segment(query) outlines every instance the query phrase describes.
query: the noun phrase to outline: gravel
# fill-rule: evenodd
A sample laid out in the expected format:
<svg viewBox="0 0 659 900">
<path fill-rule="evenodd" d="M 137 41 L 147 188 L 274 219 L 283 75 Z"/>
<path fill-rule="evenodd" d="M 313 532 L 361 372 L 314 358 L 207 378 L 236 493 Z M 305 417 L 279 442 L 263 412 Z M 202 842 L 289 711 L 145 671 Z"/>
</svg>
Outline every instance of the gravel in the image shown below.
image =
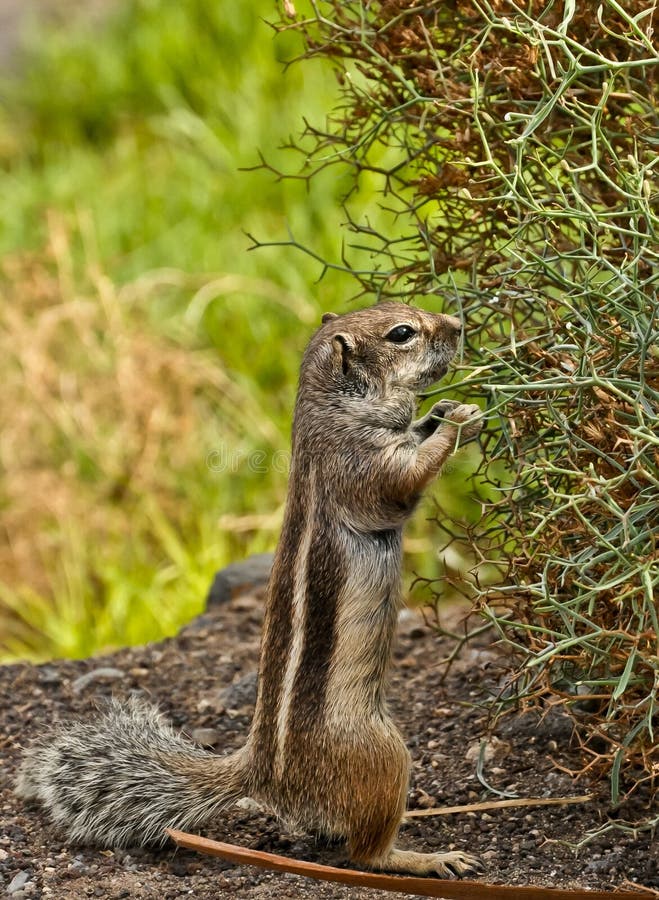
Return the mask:
<svg viewBox="0 0 659 900">
<path fill-rule="evenodd" d="M 254 701 L 263 597 L 255 591 L 231 596 L 188 625 L 176 638 L 156 644 L 122 650 L 102 658 L 0 667 L 0 695 L 11 699 L 0 707 L 0 890 L 13 898 L 155 898 L 169 900 L 187 895 L 206 900 L 232 895 L 263 900 L 374 900 L 378 893 L 239 866 L 178 849 L 113 851 L 67 846 L 37 808 L 20 802 L 10 790 L 22 747 L 58 720 L 94 715 L 98 699 L 112 695 L 122 698 L 138 691 L 152 700 L 181 728 L 203 745 L 222 753 L 239 747 L 247 735 Z M 462 848 L 479 854 L 487 864 L 486 882 L 603 889 L 619 887 L 629 880 L 659 890 L 659 847 L 648 833 L 607 832 L 577 854 L 566 844 L 578 842 L 586 832 L 608 821 L 607 788 L 572 779 L 565 771 L 579 767 L 569 719 L 552 712 L 540 720 L 532 714 L 506 716 L 492 734 L 485 702 L 500 678 L 500 660 L 492 636 L 483 635 L 481 643 L 465 647 L 447 676 L 436 662 L 446 656 L 449 645 L 433 636 L 419 617 L 406 613 L 402 620 L 391 690 L 391 708 L 414 757 L 409 806 L 420 809 L 498 799 L 479 782 L 476 772 L 481 741 L 487 741 L 482 774 L 495 791 L 542 797 L 595 793 L 591 802 L 559 807 L 523 807 L 411 819 L 401 830 L 401 845 L 421 850 Z M 346 865 L 341 846 L 325 846 L 310 836 L 288 832 L 277 820 L 251 803 L 242 802 L 204 833 L 222 840 L 316 862 Z M 641 793 L 615 814 L 630 819 L 647 815 L 650 795 Z"/>
</svg>

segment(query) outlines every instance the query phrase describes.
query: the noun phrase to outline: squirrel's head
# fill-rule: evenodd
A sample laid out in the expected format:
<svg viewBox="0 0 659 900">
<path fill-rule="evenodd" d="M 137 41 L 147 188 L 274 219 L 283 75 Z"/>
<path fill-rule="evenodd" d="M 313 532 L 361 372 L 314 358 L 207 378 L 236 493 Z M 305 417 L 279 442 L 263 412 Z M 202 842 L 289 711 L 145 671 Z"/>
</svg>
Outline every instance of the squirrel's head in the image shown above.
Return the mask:
<svg viewBox="0 0 659 900">
<path fill-rule="evenodd" d="M 436 314 L 395 302 L 382 302 L 374 306 L 341 315 L 326 313 L 308 348 L 306 370 L 317 386 L 321 386 L 317 380 L 325 378 L 326 387 L 350 394 L 385 394 L 393 388 L 402 388 L 417 393 L 443 377 L 456 351 L 463 326 L 458 319 L 442 314 Z"/>
</svg>

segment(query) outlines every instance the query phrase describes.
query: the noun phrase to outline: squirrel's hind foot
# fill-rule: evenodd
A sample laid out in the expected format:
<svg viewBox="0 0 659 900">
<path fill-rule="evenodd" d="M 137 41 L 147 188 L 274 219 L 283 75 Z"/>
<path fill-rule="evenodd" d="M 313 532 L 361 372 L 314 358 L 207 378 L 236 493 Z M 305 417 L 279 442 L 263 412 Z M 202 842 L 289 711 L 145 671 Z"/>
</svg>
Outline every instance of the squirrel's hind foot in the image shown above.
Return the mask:
<svg viewBox="0 0 659 900">
<path fill-rule="evenodd" d="M 424 853 L 401 850 L 393 848 L 386 857 L 372 867 L 376 869 L 419 876 L 434 875 L 447 879 L 479 876 L 484 873 L 485 866 L 478 857 L 460 851 L 440 853 Z"/>
</svg>

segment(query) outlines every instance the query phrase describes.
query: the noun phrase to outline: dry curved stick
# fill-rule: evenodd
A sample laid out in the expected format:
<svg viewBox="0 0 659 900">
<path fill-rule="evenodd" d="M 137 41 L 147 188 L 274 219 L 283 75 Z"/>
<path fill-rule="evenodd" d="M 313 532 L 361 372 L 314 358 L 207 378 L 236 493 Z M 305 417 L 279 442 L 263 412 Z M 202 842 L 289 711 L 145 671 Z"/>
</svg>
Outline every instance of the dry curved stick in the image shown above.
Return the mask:
<svg viewBox="0 0 659 900">
<path fill-rule="evenodd" d="M 404 820 L 420 817 L 445 815 L 457 813 L 464 813 L 512 807 L 564 805 L 587 802 L 593 799 L 593 795 L 585 795 L 561 798 L 519 798 L 494 801 L 487 801 L 471 804 L 448 807 L 435 807 L 428 809 L 422 809 L 406 810 Z"/>
<path fill-rule="evenodd" d="M 419 896 L 444 898 L 448 900 L 640 900 L 654 900 L 655 895 L 643 889 L 639 892 L 570 890 L 535 887 L 497 885 L 471 881 L 450 881 L 428 878 L 398 876 L 340 868 L 291 859 L 279 855 L 253 850 L 166 828 L 167 833 L 179 846 L 228 860 L 236 864 L 247 864 L 270 870 L 294 874 L 321 880 L 403 893 Z"/>
</svg>

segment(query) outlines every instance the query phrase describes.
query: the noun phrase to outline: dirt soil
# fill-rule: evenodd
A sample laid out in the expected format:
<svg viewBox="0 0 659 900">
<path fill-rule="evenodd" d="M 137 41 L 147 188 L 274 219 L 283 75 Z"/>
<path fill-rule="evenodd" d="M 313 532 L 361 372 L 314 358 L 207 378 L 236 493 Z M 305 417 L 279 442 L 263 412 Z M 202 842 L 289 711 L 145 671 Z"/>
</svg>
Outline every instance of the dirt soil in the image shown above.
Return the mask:
<svg viewBox="0 0 659 900">
<path fill-rule="evenodd" d="M 378 891 L 330 884 L 230 864 L 168 846 L 158 851 L 116 851 L 67 846 L 48 824 L 37 806 L 27 807 L 12 794 L 12 784 L 22 745 L 60 719 L 93 715 L 96 701 L 109 695 L 147 694 L 183 730 L 218 753 L 238 747 L 247 735 L 253 705 L 263 596 L 253 591 L 216 604 L 173 639 L 88 660 L 0 667 L 0 751 L 0 888 L 16 900 L 23 898 L 216 898 L 228 895 L 265 900 L 320 898 L 374 900 Z M 409 807 L 450 806 L 497 798 L 478 781 L 477 766 L 481 738 L 488 741 L 483 775 L 492 787 L 527 797 L 558 797 L 586 793 L 594 788 L 582 779 L 579 783 L 555 766 L 577 767 L 569 721 L 560 715 L 506 717 L 491 735 L 482 703 L 501 684 L 501 666 L 490 637 L 465 648 L 444 681 L 440 663 L 450 646 L 445 639 L 438 640 L 417 615 L 406 611 L 402 616 L 391 690 L 391 708 L 414 757 Z M 414 819 L 402 828 L 401 845 L 420 850 L 459 848 L 478 853 L 487 865 L 487 882 L 609 889 L 631 882 L 659 889 L 659 843 L 648 833 L 608 832 L 577 854 L 562 842 L 578 842 L 586 831 L 607 821 L 606 787 L 599 787 L 592 802 L 558 807 L 529 807 Z M 310 836 L 290 833 L 271 816 L 244 803 L 204 833 L 222 840 L 302 859 L 344 865 L 341 848 L 321 846 Z M 623 810 L 625 818 L 647 816 L 649 796 L 640 796 Z"/>
</svg>

